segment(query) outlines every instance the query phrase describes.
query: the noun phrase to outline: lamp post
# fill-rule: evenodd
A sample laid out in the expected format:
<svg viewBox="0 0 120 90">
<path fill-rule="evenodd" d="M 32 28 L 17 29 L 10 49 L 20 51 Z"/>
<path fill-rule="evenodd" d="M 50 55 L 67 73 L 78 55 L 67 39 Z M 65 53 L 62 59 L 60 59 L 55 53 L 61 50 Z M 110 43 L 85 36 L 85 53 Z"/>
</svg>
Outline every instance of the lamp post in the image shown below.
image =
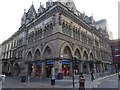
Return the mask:
<svg viewBox="0 0 120 90">
<path fill-rule="evenodd" d="M 73 59 L 72 62 L 72 69 L 73 73 L 72 71 L 73 75 L 72 73 L 73 79 L 73 89 L 74 87 L 74 66 L 75 62 L 74 61 L 74 57 L 71 59 Z"/>
</svg>

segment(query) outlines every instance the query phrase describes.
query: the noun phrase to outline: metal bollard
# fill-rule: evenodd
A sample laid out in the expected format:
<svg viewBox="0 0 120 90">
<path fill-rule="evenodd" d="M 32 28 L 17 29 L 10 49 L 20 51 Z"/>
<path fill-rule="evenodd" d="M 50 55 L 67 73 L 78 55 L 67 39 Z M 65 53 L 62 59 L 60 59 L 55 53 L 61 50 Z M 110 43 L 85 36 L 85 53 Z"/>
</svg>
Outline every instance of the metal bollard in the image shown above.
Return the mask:
<svg viewBox="0 0 120 90">
<path fill-rule="evenodd" d="M 27 81 L 28 79 L 28 84 L 30 81 L 30 77 L 28 75 Z"/>
</svg>

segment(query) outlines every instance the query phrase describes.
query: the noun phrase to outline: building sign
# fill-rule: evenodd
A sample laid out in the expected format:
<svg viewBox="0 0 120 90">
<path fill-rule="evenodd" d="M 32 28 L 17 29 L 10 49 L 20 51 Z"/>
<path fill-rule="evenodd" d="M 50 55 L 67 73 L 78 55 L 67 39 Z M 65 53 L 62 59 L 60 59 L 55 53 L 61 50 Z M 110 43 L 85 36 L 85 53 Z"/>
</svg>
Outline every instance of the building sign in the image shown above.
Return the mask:
<svg viewBox="0 0 120 90">
<path fill-rule="evenodd" d="M 47 63 L 48 64 L 52 65 L 53 63 L 54 65 L 54 61 L 50 60 L 48 60 Z"/>
<path fill-rule="evenodd" d="M 42 61 L 37 61 L 36 64 L 37 66 L 41 66 L 42 65 Z"/>
<path fill-rule="evenodd" d="M 70 61 L 68 60 L 62 60 L 62 64 L 70 64 Z"/>
</svg>

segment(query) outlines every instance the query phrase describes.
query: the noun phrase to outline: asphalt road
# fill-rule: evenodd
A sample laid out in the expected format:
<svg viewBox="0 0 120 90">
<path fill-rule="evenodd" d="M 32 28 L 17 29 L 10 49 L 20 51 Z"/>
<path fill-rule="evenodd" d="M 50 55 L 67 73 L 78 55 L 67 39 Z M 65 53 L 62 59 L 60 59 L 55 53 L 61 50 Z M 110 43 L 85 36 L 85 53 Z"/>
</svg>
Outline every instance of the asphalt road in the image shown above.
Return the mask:
<svg viewBox="0 0 120 90">
<path fill-rule="evenodd" d="M 98 84 L 97 88 L 118 88 L 119 85 L 120 87 L 120 81 L 118 80 L 118 76 L 116 75 L 114 75 L 112 76 L 100 81 L 99 86 Z"/>
<path fill-rule="evenodd" d="M 57 80 L 56 81 L 55 85 L 52 85 L 51 87 L 51 80 L 49 79 L 44 79 L 36 78 L 32 79 L 32 77 L 30 83 L 24 82 L 26 83 L 22 83 L 21 80 L 21 78 L 19 77 L 6 77 L 6 80 L 4 85 L 3 83 L 3 88 L 24 88 L 22 87 L 27 88 L 72 88 L 72 79 L 70 78 L 71 79 Z M 86 88 L 90 88 L 88 87 L 95 88 L 118 88 L 118 79 L 117 75 L 113 75 L 104 79 L 98 80 L 97 79 L 94 81 L 92 81 L 86 78 Z M 75 79 L 75 87 L 77 88 L 79 87 L 78 78 L 77 76 Z M 87 77 L 89 78 L 89 74 Z"/>
</svg>

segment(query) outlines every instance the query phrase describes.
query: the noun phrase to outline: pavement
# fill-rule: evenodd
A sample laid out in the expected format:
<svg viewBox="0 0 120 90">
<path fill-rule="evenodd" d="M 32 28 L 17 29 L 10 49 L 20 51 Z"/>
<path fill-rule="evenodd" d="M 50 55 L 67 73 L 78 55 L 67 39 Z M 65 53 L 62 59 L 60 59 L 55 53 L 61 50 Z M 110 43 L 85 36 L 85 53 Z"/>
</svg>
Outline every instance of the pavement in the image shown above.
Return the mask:
<svg viewBox="0 0 120 90">
<path fill-rule="evenodd" d="M 72 84 L 73 85 L 72 81 L 73 83 L 72 77 L 64 77 L 64 79 L 60 80 L 55 80 L 55 85 L 51 85 L 51 79 L 48 79 L 50 78 L 45 79 L 38 77 L 32 77 L 30 78 L 30 82 L 24 82 L 26 83 L 21 82 L 21 78 L 20 77 L 12 76 L 14 77 L 10 76 L 7 76 L 5 81 L 6 82 L 2 84 L 2 87 L 5 88 L 24 88 L 22 87 L 27 88 L 73 88 Z M 102 80 L 111 76 L 115 75 L 117 74 L 111 74 L 105 73 L 105 74 L 101 76 L 98 74 L 94 74 L 95 80 L 93 81 L 90 80 L 90 75 L 88 74 L 84 74 L 85 80 L 85 88 L 96 88 L 97 86 L 100 82 Z M 79 75 L 75 75 L 75 88 L 79 88 Z"/>
</svg>

